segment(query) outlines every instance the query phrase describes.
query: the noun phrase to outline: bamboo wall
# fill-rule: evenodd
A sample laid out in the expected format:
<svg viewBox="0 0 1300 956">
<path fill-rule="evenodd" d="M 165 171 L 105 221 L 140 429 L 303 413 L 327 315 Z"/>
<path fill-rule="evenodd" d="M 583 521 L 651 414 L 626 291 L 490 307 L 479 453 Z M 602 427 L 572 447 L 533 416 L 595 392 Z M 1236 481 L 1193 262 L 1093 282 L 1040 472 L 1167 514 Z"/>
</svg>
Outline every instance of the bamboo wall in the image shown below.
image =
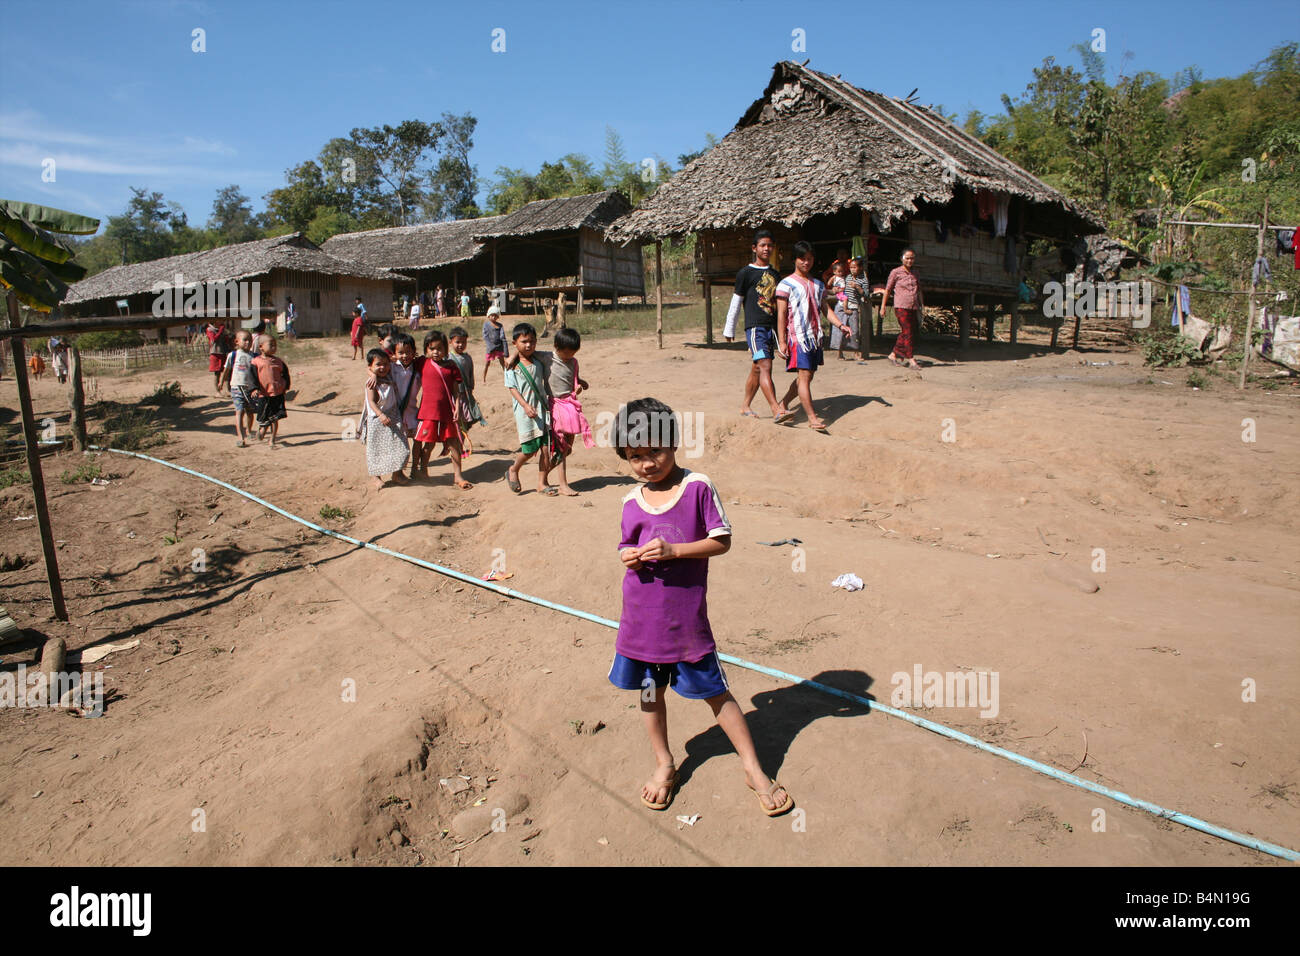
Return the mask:
<svg viewBox="0 0 1300 956">
<path fill-rule="evenodd" d="M 753 229 L 733 229 L 729 230 L 706 230 L 697 234 L 695 253 L 695 270 L 698 276 L 720 280 L 733 281 L 737 273 L 753 260 Z M 798 229 L 779 227 L 771 228 L 777 251 L 783 256 L 779 269 L 783 272 L 789 272 L 793 265 L 788 260 L 792 246 L 802 237 Z"/>
<path fill-rule="evenodd" d="M 579 241 L 583 285 L 587 296 L 611 294 L 616 287 L 618 296 L 632 295 L 641 296 L 645 295 L 644 272 L 640 245 L 635 243 L 624 246 L 619 246 L 604 240 L 602 234 L 592 229 L 584 227 L 580 230 Z"/>
<path fill-rule="evenodd" d="M 946 242 L 937 242 L 933 221 L 913 220 L 909 223 L 910 245 L 917 257 L 915 268 L 927 286 L 976 287 L 978 291 L 1004 291 L 1014 293 L 1018 288 L 1020 277 L 1018 272 L 1005 272 L 1004 267 L 1006 237 L 995 237 L 983 231 L 969 237 L 960 236 L 958 228 L 949 228 Z M 1016 248 L 1017 263 L 1026 248 L 1022 241 Z"/>
</svg>

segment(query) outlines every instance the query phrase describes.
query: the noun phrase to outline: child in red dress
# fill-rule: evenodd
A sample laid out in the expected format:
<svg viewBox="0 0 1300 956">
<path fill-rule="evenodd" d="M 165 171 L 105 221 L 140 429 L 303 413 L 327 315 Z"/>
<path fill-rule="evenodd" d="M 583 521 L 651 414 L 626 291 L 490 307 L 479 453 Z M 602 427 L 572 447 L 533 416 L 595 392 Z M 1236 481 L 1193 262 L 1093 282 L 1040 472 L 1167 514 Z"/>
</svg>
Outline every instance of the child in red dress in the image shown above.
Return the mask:
<svg viewBox="0 0 1300 956">
<path fill-rule="evenodd" d="M 459 488 L 467 490 L 473 485 L 463 477 L 461 465 L 462 447 L 455 396 L 461 380 L 460 372 L 455 364 L 448 360 L 448 342 L 444 333 L 436 329 L 426 335 L 424 341 L 424 353 L 419 371 L 421 378 L 421 393 L 418 417 L 419 423 L 415 436 L 418 459 L 413 469 L 413 476 L 427 477 L 433 444 L 443 442 L 443 454 L 450 454 L 453 472 L 453 483 Z"/>
</svg>

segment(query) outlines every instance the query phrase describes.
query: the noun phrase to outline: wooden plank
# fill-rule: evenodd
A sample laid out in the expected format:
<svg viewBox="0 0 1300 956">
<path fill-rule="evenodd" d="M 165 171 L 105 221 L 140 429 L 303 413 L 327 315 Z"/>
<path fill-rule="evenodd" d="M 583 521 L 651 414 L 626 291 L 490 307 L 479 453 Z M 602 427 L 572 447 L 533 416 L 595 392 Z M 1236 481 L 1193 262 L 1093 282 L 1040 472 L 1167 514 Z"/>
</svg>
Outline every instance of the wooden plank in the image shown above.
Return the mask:
<svg viewBox="0 0 1300 956">
<path fill-rule="evenodd" d="M 706 278 L 703 285 L 705 325 L 705 334 L 706 344 L 713 344 L 714 340 L 713 333 L 712 298 L 711 290 L 712 284 L 710 280 Z"/>
<path fill-rule="evenodd" d="M 656 325 L 659 350 L 663 348 L 663 277 L 661 241 L 657 240 L 655 244 L 656 294 Z"/>
</svg>

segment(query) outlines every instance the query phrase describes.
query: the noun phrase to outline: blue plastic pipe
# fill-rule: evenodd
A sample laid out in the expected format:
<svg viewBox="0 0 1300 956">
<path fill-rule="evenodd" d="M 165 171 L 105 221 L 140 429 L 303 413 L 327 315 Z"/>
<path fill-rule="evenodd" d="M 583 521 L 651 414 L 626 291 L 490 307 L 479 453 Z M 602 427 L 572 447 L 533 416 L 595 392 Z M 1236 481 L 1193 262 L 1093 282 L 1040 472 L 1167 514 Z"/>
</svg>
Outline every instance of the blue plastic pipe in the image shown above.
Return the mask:
<svg viewBox="0 0 1300 956">
<path fill-rule="evenodd" d="M 1293 862 L 1300 861 L 1297 851 L 1209 823 L 1200 819 L 1109 788 L 1008 750 L 992 745 L 949 727 L 849 692 L 719 652 L 719 658 L 728 663 L 852 702 L 902 720 L 949 738 L 969 745 L 1070 785 L 1224 840 Z M 617 630 L 618 622 L 528 594 L 325 528 L 293 514 L 224 481 L 164 460 L 133 452 L 89 446 L 93 449 L 150 461 L 215 484 L 319 533 L 393 557 L 463 582 Z"/>
</svg>

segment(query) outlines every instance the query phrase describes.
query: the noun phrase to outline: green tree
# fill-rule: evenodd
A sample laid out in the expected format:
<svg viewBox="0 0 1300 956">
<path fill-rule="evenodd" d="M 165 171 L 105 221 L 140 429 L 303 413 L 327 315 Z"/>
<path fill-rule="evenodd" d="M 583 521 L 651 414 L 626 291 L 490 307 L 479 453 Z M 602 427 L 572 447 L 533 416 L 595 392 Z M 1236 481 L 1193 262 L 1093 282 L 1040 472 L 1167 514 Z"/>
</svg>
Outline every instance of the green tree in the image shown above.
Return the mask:
<svg viewBox="0 0 1300 956">
<path fill-rule="evenodd" d="M 458 116 L 444 111 L 440 124 L 441 132 L 438 147 L 441 155 L 435 167 L 430 171 L 428 195 L 424 207 L 426 217 L 434 221 L 474 218 L 481 214 L 474 200 L 478 190 L 477 168 L 469 161 L 477 120 L 469 113 Z"/>
<path fill-rule="evenodd" d="M 212 213 L 207 225 L 214 238 L 220 245 L 244 242 L 257 238 L 261 232 L 247 196 L 243 194 L 237 185 L 230 185 L 218 191 L 213 202 Z"/>
</svg>

